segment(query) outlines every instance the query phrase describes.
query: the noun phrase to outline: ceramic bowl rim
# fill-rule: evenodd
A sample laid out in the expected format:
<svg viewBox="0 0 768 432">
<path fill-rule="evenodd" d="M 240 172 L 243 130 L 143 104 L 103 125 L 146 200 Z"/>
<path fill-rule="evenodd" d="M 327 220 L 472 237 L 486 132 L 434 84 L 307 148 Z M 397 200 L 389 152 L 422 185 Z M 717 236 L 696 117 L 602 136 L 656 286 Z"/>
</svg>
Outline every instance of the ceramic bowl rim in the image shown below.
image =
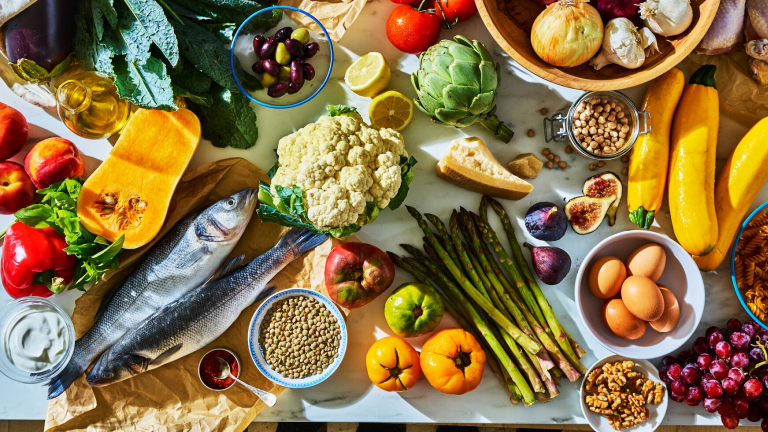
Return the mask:
<svg viewBox="0 0 768 432">
<path fill-rule="evenodd" d="M 661 357 L 677 350 L 688 342 L 700 324 L 706 304 L 706 299 L 702 291 L 702 297 L 704 304 L 701 311 L 694 316 L 694 323 L 689 333 L 680 338 L 663 352 L 654 351 L 655 346 L 648 346 L 645 354 L 637 354 L 629 355 L 620 347 L 615 347 L 604 341 L 593 331 L 585 316 L 584 306 L 581 301 L 580 292 L 586 276 L 588 264 L 605 244 L 617 238 L 635 236 L 645 236 L 655 239 L 657 243 L 662 243 L 671 249 L 676 249 L 683 254 L 684 259 L 690 260 L 690 264 L 698 270 L 692 274 L 685 272 L 686 278 L 695 280 L 704 290 L 704 283 L 701 273 L 690 255 L 674 240 L 668 236 L 653 231 L 632 229 L 614 234 L 602 240 L 590 250 L 581 262 L 576 278 L 574 289 L 574 296 L 579 316 L 582 322 L 598 343 L 611 352 L 619 355 L 646 360 Z M 689 281 L 688 286 L 693 285 Z"/>
<path fill-rule="evenodd" d="M 346 352 L 348 340 L 347 327 L 342 313 L 338 308 L 329 298 L 314 290 L 303 288 L 289 288 L 273 294 L 264 301 L 257 309 L 252 318 L 249 326 L 248 341 L 250 355 L 259 372 L 272 382 L 284 387 L 298 389 L 312 387 L 328 379 L 339 367 Z M 321 373 L 300 380 L 285 378 L 271 369 L 264 359 L 258 339 L 258 332 L 266 313 L 276 301 L 296 296 L 309 296 L 321 302 L 337 320 L 340 328 L 341 334 L 337 358 Z"/>
<path fill-rule="evenodd" d="M 740 228 L 735 237 L 730 255 L 730 264 L 731 280 L 738 299 L 743 308 L 750 317 L 753 320 L 766 330 L 768 330 L 768 325 L 761 320 L 757 318 L 747 305 L 744 297 L 739 286 L 738 286 L 735 273 L 735 267 L 736 251 L 740 238 L 744 231 L 751 222 L 753 218 L 765 208 L 768 207 L 768 201 L 759 206 L 746 217 L 742 223 Z"/>
</svg>

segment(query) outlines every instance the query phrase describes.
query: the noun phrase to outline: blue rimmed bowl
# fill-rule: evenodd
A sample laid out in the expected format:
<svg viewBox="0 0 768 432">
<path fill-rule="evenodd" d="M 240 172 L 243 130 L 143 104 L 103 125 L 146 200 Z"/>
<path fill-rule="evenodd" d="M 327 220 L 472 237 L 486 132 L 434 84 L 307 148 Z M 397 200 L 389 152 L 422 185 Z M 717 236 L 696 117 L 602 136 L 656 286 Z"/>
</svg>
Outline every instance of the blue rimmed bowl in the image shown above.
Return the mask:
<svg viewBox="0 0 768 432">
<path fill-rule="evenodd" d="M 768 324 L 757 318 L 749 308 L 741 288 L 737 284 L 735 272 L 735 266 L 736 250 L 743 232 L 751 222 L 755 216 L 764 211 L 768 211 L 768 202 L 761 205 L 752 212 L 743 222 L 736 236 L 732 247 L 730 265 L 732 283 L 739 301 L 746 312 L 750 317 L 752 319 L 768 331 Z"/>
<path fill-rule="evenodd" d="M 333 44 L 327 31 L 319 20 L 304 10 L 288 6 L 273 6 L 260 10 L 252 15 L 242 23 L 235 33 L 230 49 L 230 67 L 236 83 L 241 92 L 252 101 L 262 106 L 277 109 L 284 109 L 296 107 L 305 103 L 312 99 L 323 90 L 331 75 L 334 58 Z M 318 33 L 308 28 L 311 42 L 318 42 L 320 46 L 318 53 L 306 62 L 315 68 L 315 76 L 313 80 L 305 82 L 301 90 L 293 95 L 286 94 L 278 98 L 273 98 L 268 95 L 266 88 L 253 91 L 248 91 L 238 75 L 247 74 L 252 79 L 258 81 L 262 75 L 254 73 L 251 69 L 252 65 L 259 59 L 253 48 L 253 37 L 257 34 L 263 34 L 268 37 L 273 35 L 280 28 L 288 26 L 295 29 L 302 26 L 288 17 L 289 13 L 302 14 L 315 23 L 322 32 Z M 250 24 L 254 20 L 258 20 L 262 17 L 267 21 L 277 11 L 283 11 L 281 20 L 273 27 L 269 29 L 259 28 Z M 242 74 L 235 72 L 242 67 Z"/>
<path fill-rule="evenodd" d="M 346 351 L 348 338 L 346 325 L 342 313 L 332 301 L 323 295 L 315 291 L 301 288 L 292 288 L 275 293 L 264 301 L 256 311 L 250 323 L 248 340 L 250 355 L 259 371 L 272 382 L 287 388 L 306 388 L 314 386 L 329 378 L 337 369 L 341 363 Z M 340 328 L 341 337 L 340 338 L 338 355 L 330 365 L 319 374 L 313 375 L 300 379 L 293 379 L 285 378 L 279 373 L 273 370 L 264 357 L 263 349 L 259 341 L 259 334 L 262 323 L 270 309 L 278 302 L 288 298 L 301 296 L 310 297 L 317 300 L 327 308 L 332 316 L 336 317 Z"/>
</svg>

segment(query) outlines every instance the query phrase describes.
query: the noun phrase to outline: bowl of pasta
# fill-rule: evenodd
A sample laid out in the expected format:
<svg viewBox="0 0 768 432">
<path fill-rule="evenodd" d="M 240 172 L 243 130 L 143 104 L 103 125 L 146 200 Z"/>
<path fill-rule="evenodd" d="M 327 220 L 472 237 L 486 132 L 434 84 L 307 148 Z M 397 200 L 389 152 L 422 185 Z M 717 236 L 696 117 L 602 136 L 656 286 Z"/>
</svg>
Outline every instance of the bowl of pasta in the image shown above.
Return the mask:
<svg viewBox="0 0 768 432">
<path fill-rule="evenodd" d="M 732 282 L 739 300 L 748 314 L 764 328 L 768 330 L 768 201 L 753 211 L 744 221 L 737 235 L 732 249 L 731 264 Z"/>
</svg>

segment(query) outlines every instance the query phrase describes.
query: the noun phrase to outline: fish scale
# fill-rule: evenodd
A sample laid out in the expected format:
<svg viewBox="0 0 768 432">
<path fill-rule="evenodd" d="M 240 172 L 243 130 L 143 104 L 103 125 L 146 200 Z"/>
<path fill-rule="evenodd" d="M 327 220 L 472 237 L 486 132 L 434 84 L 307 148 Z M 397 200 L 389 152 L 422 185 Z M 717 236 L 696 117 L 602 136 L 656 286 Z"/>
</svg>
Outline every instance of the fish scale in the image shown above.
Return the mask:
<svg viewBox="0 0 768 432">
<path fill-rule="evenodd" d="M 189 216 L 176 225 L 147 255 L 137 268 L 105 298 L 103 313 L 98 316 L 94 325 L 84 336 L 77 340 L 72 358 L 61 374 L 52 380 L 49 390 L 49 399 L 59 395 L 102 353 L 145 319 L 206 281 L 229 255 L 242 234 L 252 215 L 256 201 L 253 190 L 246 189 L 216 203 L 201 212 Z M 230 227 L 223 225 L 219 219 L 225 219 Z M 234 201 L 231 207 L 227 207 L 230 200 Z"/>
<path fill-rule="evenodd" d="M 245 266 L 220 279 L 201 286 L 146 320 L 138 327 L 129 333 L 101 356 L 87 378 L 92 387 L 111 384 L 155 368 L 191 353 L 212 342 L 232 325 L 244 309 L 254 303 L 267 286 L 268 282 L 280 272 L 286 265 L 326 240 L 327 236 L 292 229 L 271 249 L 253 260 Z"/>
</svg>

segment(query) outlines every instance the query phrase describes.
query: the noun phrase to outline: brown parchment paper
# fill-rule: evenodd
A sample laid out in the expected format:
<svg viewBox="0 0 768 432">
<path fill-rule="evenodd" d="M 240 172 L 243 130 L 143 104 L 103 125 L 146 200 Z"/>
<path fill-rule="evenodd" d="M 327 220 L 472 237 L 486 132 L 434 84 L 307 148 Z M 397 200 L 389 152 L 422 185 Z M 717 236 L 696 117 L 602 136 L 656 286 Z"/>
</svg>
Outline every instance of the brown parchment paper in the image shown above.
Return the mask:
<svg viewBox="0 0 768 432">
<path fill-rule="evenodd" d="M 280 0 L 279 5 L 292 6 L 304 10 L 319 20 L 327 30 L 331 39 L 335 42 L 339 41 L 348 29 L 357 18 L 365 5 L 367 0 Z M 316 32 L 322 32 L 315 22 L 305 15 L 297 12 L 289 12 L 289 17 L 296 22 Z"/>
<path fill-rule="evenodd" d="M 759 86 L 751 77 L 748 68 L 749 56 L 742 50 L 728 54 L 711 56 L 692 53 L 683 63 L 689 71 L 694 71 L 701 65 L 712 64 L 717 66 L 715 77 L 718 91 L 720 95 L 721 105 L 737 119 L 741 118 L 745 123 L 750 125 L 762 118 L 768 116 L 768 86 Z"/>
<path fill-rule="evenodd" d="M 201 356 L 211 348 L 224 347 L 233 350 L 239 357 L 242 369 L 240 379 L 278 395 L 285 389 L 272 383 L 259 373 L 250 357 L 247 340 L 248 327 L 257 305 L 253 305 L 243 311 L 235 323 L 222 335 L 207 347 L 169 364 L 127 380 L 103 388 L 91 388 L 82 376 L 62 395 L 49 403 L 45 426 L 45 432 L 60 431 L 243 431 L 265 406 L 257 397 L 238 384 L 223 392 L 208 391 L 200 382 L 197 371 Z M 72 317 L 78 338 L 93 325 L 95 313 L 102 298 L 110 288 L 127 276 L 142 255 L 182 218 L 193 210 L 206 206 L 246 187 L 257 188 L 259 180 L 267 180 L 267 175 L 245 159 L 233 158 L 202 166 L 185 174 L 175 192 L 166 221 L 160 233 L 149 246 L 123 253 L 119 270 L 110 274 L 78 299 Z M 325 259 L 337 241 L 328 241 L 286 267 L 273 281 L 278 290 L 294 287 L 310 288 L 324 293 L 323 272 Z M 274 224 L 262 223 L 255 214 L 232 255 L 245 254 L 249 260 L 264 252 L 275 244 L 286 228 Z"/>
</svg>

